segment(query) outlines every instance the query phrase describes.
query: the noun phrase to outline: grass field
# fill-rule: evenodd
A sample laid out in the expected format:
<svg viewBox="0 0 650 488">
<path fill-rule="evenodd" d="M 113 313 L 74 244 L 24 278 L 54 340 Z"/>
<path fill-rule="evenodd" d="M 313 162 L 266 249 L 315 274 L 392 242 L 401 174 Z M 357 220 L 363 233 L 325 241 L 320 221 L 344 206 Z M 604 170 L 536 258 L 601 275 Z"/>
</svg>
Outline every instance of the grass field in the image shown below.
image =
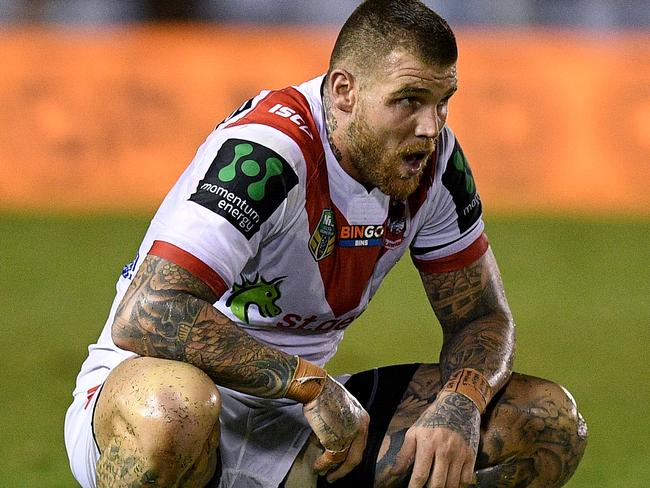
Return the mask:
<svg viewBox="0 0 650 488">
<path fill-rule="evenodd" d="M 650 220 L 623 220 L 588 218 L 499 217 L 487 219 L 488 234 L 500 264 L 509 299 L 518 324 L 518 352 L 515 370 L 556 380 L 571 389 L 590 427 L 590 442 L 584 459 L 568 488 L 612 487 L 641 488 L 649 486 L 650 439 L 648 346 L 650 341 Z M 78 369 L 86 354 L 86 348 L 99 334 L 114 293 L 114 283 L 123 265 L 131 260 L 148 222 L 148 217 L 93 216 L 89 217 L 45 217 L 0 215 L 0 359 L 2 366 L 0 397 L 2 442 L 0 446 L 0 487 L 74 487 L 63 446 L 62 423 Z M 441 337 L 410 261 L 406 258 L 401 261 L 358 324 L 352 326 L 330 368 L 335 372 L 360 370 L 375 365 L 397 362 L 437 360 Z"/>
</svg>

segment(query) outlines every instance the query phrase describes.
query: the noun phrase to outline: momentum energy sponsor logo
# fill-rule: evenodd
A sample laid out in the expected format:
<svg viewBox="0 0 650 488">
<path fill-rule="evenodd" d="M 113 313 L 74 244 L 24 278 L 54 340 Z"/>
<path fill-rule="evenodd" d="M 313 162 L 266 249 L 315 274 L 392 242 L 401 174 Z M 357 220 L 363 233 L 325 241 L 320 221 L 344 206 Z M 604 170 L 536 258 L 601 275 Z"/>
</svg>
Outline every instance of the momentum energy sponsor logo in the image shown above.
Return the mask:
<svg viewBox="0 0 650 488">
<path fill-rule="evenodd" d="M 195 192 L 189 199 L 224 217 L 249 240 L 259 230 L 261 226 L 286 198 L 288 193 L 298 182 L 297 176 L 285 159 L 271 149 L 254 142 L 237 139 L 229 139 L 222 145 L 204 177 L 199 183 Z"/>
</svg>

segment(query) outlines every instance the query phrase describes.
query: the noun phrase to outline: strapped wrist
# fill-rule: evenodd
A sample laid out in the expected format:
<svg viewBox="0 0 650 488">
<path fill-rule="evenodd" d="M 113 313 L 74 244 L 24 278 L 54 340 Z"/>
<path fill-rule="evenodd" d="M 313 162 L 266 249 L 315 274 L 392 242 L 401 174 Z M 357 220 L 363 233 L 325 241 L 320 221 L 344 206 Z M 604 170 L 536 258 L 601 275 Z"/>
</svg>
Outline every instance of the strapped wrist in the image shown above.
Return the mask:
<svg viewBox="0 0 650 488">
<path fill-rule="evenodd" d="M 297 364 L 292 378 L 289 384 L 285 397 L 297 401 L 301 403 L 306 404 L 314 400 L 322 391 L 328 376 L 326 371 L 318 366 L 295 355 L 297 359 Z"/>
<path fill-rule="evenodd" d="M 453 392 L 461 394 L 473 402 L 477 407 L 481 414 L 485 411 L 486 407 L 492 396 L 491 388 L 486 378 L 477 370 L 470 368 L 464 368 L 454 372 L 448 381 L 441 390 L 441 393 L 446 392 Z"/>
</svg>

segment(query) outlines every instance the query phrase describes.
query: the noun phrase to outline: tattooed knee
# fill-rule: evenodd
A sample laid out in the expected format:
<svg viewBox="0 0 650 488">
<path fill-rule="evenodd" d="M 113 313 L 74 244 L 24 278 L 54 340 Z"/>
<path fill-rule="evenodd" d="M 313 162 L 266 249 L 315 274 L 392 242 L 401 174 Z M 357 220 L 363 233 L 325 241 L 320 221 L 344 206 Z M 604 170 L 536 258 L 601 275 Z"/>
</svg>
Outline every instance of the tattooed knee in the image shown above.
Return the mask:
<svg viewBox="0 0 650 488">
<path fill-rule="evenodd" d="M 482 438 L 479 468 L 496 468 L 483 473 L 485 477 L 504 476 L 514 481 L 512 485 L 506 483 L 506 479 L 501 479 L 502 484 L 494 486 L 542 486 L 551 488 L 563 486 L 576 470 L 586 447 L 587 435 L 586 423 L 578 410 L 575 400 L 567 390 L 559 385 L 542 379 L 518 375 L 511 386 L 506 389 L 496 405 Z"/>
<path fill-rule="evenodd" d="M 573 396 L 565 387 L 559 385 L 564 394 L 567 413 L 567 420 L 568 424 L 567 429 L 569 433 L 573 432 L 577 440 L 575 441 L 576 449 L 580 449 L 580 456 L 584 451 L 588 436 L 588 430 L 586 421 L 580 412 Z"/>
</svg>

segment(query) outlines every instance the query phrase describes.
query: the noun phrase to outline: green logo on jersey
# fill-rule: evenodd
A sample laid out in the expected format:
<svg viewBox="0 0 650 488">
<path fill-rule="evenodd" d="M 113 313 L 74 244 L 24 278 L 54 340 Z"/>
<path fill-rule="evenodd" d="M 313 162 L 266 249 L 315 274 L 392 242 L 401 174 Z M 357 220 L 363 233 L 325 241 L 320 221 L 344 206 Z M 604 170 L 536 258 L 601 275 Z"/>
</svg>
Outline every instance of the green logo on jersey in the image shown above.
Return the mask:
<svg viewBox="0 0 650 488">
<path fill-rule="evenodd" d="M 474 179 L 472 174 L 467 160 L 462 152 L 463 151 L 454 151 L 453 160 L 454 167 L 458 170 L 464 172 L 466 177 L 465 180 L 465 188 L 468 194 L 473 194 L 476 188 Z"/>
<path fill-rule="evenodd" d="M 266 158 L 265 165 L 265 173 L 261 180 L 252 183 L 247 186 L 247 193 L 250 198 L 256 201 L 260 201 L 265 197 L 267 180 L 273 176 L 281 175 L 283 171 L 283 166 L 281 161 L 275 157 Z M 253 153 L 253 145 L 246 143 L 239 143 L 234 148 L 234 158 L 229 164 L 221 169 L 218 174 L 219 181 L 226 183 L 233 181 L 237 174 L 237 163 L 240 159 Z M 258 161 L 251 159 L 247 159 L 242 162 L 240 166 L 241 173 L 250 178 L 253 178 L 259 175 L 261 171 L 261 166 Z"/>
<path fill-rule="evenodd" d="M 242 284 L 235 283 L 232 290 L 232 293 L 226 302 L 226 306 L 230 307 L 233 314 L 244 322 L 249 323 L 248 309 L 251 305 L 255 305 L 262 317 L 273 317 L 279 315 L 282 311 L 275 303 L 281 296 L 279 286 L 286 277 L 284 276 L 268 281 L 258 275 L 250 282 L 242 276 Z"/>
<path fill-rule="evenodd" d="M 219 148 L 217 153 L 202 179 L 198 183 L 196 190 L 188 199 L 227 219 L 247 240 L 252 237 L 278 208 L 287 197 L 289 192 L 298 182 L 298 177 L 291 166 L 282 156 L 271 149 L 255 142 L 241 139 L 227 139 Z"/>
</svg>

